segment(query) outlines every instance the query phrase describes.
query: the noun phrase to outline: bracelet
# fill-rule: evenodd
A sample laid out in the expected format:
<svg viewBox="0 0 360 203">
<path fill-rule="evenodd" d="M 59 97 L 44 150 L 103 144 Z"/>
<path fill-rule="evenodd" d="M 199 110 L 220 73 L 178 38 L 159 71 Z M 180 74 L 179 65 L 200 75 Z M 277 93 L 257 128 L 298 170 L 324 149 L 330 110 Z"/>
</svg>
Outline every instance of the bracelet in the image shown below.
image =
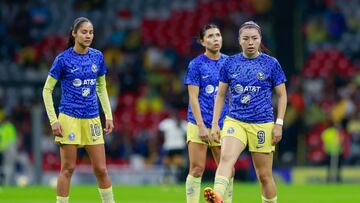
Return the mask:
<svg viewBox="0 0 360 203">
<path fill-rule="evenodd" d="M 283 126 L 284 122 L 283 119 L 277 118 L 275 124 Z"/>
</svg>

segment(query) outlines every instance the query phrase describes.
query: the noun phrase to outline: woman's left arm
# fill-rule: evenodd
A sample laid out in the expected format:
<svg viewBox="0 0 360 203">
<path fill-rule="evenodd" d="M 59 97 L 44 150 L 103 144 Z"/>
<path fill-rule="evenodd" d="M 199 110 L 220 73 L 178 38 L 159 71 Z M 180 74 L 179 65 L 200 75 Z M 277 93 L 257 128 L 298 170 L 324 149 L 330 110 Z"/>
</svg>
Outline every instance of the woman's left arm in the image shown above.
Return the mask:
<svg viewBox="0 0 360 203">
<path fill-rule="evenodd" d="M 275 87 L 275 91 L 278 97 L 277 116 L 277 117 L 273 131 L 273 136 L 272 140 L 273 144 L 277 144 L 282 138 L 282 132 L 283 122 L 287 105 L 287 94 L 286 90 L 285 83 L 283 83 Z"/>
<path fill-rule="evenodd" d="M 111 110 L 110 103 L 108 95 L 106 88 L 106 82 L 105 75 L 101 76 L 99 76 L 97 80 L 96 87 L 97 94 L 99 98 L 101 105 L 105 115 L 106 120 L 105 129 L 104 128 L 105 134 L 110 134 L 112 131 L 114 127 L 113 122 L 112 112 Z"/>
</svg>

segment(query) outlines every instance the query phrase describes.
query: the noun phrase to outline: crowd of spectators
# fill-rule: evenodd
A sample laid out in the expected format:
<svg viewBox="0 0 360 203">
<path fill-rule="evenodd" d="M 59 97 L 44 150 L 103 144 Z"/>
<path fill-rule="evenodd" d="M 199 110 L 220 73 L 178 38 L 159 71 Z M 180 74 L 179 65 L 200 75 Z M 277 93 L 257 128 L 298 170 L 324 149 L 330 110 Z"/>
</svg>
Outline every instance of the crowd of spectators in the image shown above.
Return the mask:
<svg viewBox="0 0 360 203">
<path fill-rule="evenodd" d="M 237 30 L 242 21 L 254 19 L 262 26 L 264 35 L 263 41 L 271 48 L 276 42 L 272 36 L 274 32 L 269 19 L 274 2 L 267 0 L 210 0 L 206 1 L 196 0 L 145 0 L 105 0 L 78 1 L 24 0 L 0 0 L 0 95 L 3 105 L 1 111 L 10 116 L 16 127 L 18 136 L 18 150 L 32 158 L 31 107 L 41 102 L 41 90 L 50 66 L 56 55 L 65 49 L 69 28 L 75 18 L 79 16 L 88 16 L 95 26 L 95 36 L 94 47 L 103 51 L 108 70 L 107 81 L 109 94 L 115 121 L 115 130 L 112 136 L 106 138 L 106 147 L 109 163 L 129 165 L 132 156 L 136 155 L 142 157 L 143 162 L 148 165 L 163 164 L 163 144 L 158 127 L 160 121 L 167 117 L 170 109 L 175 109 L 184 120 L 188 101 L 186 88 L 182 83 L 188 62 L 203 50 L 196 40 L 196 36 L 200 27 L 210 21 L 220 25 L 224 41 L 222 51 L 228 55 L 238 51 Z M 333 0 L 323 1 L 309 0 L 302 4 L 305 15 L 298 30 L 303 32 L 305 60 L 303 68 L 299 73 L 288 75 L 288 107 L 283 138 L 276 156 L 276 161 L 281 165 L 289 166 L 298 165 L 323 165 L 326 161 L 326 156 L 321 135 L 324 129 L 334 125 L 342 132 L 343 152 L 347 164 L 360 164 L 360 55 L 360 16 L 358 11 L 360 3 L 355 0 Z M 43 140 L 44 168 L 50 170 L 59 168 L 59 163 L 56 146 L 52 143 L 52 135 L 44 112 Z M 241 157 L 238 167 L 249 167 L 249 159 Z M 80 152 L 80 161 L 87 162 L 86 156 Z M 55 94 L 55 101 L 59 101 L 59 90 Z"/>
</svg>

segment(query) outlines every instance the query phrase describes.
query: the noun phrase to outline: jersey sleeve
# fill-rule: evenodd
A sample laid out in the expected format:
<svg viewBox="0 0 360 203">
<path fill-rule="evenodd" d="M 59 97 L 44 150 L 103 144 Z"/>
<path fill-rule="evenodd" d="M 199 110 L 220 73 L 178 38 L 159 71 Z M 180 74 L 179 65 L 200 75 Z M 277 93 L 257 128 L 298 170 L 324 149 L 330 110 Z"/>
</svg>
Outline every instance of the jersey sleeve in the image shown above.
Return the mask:
<svg viewBox="0 0 360 203">
<path fill-rule="evenodd" d="M 271 78 L 273 86 L 274 87 L 275 87 L 281 84 L 286 82 L 287 80 L 285 75 L 283 71 L 281 66 L 277 60 L 275 58 L 275 62 L 272 70 L 272 74 Z"/>
<path fill-rule="evenodd" d="M 191 85 L 200 86 L 200 65 L 198 63 L 190 62 L 187 72 L 185 76 L 184 83 L 186 85 Z"/>
<path fill-rule="evenodd" d="M 99 67 L 99 69 L 98 76 L 102 76 L 106 74 L 107 72 L 107 70 L 105 62 L 103 55 L 104 54 L 100 54 Z"/>
<path fill-rule="evenodd" d="M 229 65 L 230 61 L 228 57 L 220 68 L 219 76 L 219 80 L 224 83 L 229 83 L 228 73 L 227 69 L 228 71 L 228 67 L 230 64 Z"/>
<path fill-rule="evenodd" d="M 61 78 L 62 71 L 63 67 L 62 61 L 60 56 L 57 56 L 54 61 L 50 69 L 49 74 L 49 75 L 58 80 Z"/>
</svg>

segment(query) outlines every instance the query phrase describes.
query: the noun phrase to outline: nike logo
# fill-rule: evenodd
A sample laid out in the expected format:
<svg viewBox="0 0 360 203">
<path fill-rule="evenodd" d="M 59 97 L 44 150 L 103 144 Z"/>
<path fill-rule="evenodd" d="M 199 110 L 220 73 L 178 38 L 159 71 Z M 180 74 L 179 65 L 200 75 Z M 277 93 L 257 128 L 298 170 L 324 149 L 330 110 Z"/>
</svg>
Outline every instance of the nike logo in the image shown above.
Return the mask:
<svg viewBox="0 0 360 203">
<path fill-rule="evenodd" d="M 257 149 L 265 147 L 263 146 L 256 146 Z"/>
<path fill-rule="evenodd" d="M 208 78 L 210 75 L 206 75 L 201 77 L 203 78 L 202 79 Z"/>
<path fill-rule="evenodd" d="M 194 193 L 194 189 L 193 188 L 189 188 L 188 190 L 187 188 L 186 194 L 189 195 Z"/>
<path fill-rule="evenodd" d="M 80 68 L 77 68 L 70 70 L 71 73 L 73 73 L 79 69 Z"/>
<path fill-rule="evenodd" d="M 232 74 L 231 76 L 234 78 L 238 76 L 240 74 Z"/>
</svg>

